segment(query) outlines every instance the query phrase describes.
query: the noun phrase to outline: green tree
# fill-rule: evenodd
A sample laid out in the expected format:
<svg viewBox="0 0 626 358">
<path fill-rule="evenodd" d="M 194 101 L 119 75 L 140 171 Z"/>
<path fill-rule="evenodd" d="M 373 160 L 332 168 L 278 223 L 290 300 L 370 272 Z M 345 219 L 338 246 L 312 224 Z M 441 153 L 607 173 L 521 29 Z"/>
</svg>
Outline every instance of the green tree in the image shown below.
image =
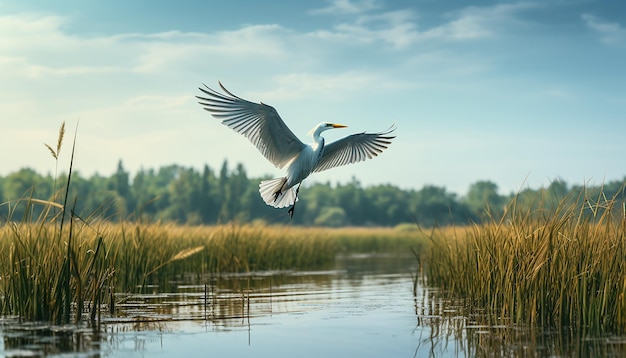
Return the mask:
<svg viewBox="0 0 626 358">
<path fill-rule="evenodd" d="M 337 198 L 337 201 L 340 207 L 343 208 L 346 216 L 347 223 L 351 225 L 362 225 L 368 222 L 368 209 L 370 206 L 359 181 L 353 177 L 350 183 L 344 185 L 338 184 L 334 190 L 334 193 Z"/>
<path fill-rule="evenodd" d="M 74 213 L 84 220 L 89 220 L 90 217 L 97 217 L 104 218 L 108 220 L 117 220 L 119 212 L 116 208 L 113 199 L 114 195 L 112 191 L 108 190 L 109 178 L 102 177 L 97 174 L 88 179 L 84 178 L 77 172 L 72 174 L 69 199 L 76 198 L 75 204 Z M 65 185 L 66 181 L 62 184 Z"/>
<path fill-rule="evenodd" d="M 496 184 L 490 181 L 479 181 L 470 185 L 467 196 L 461 201 L 465 203 L 473 215 L 475 219 L 485 219 L 488 209 L 493 217 L 497 219 L 500 218 L 504 211 L 505 198 L 501 197 L 498 193 L 498 188 Z"/>
<path fill-rule="evenodd" d="M 300 192 L 296 213 L 292 221 L 287 217 L 287 209 L 276 209 L 266 205 L 258 194 L 258 184 L 262 178 L 248 178 L 244 167 L 239 163 L 231 173 L 225 160 L 217 177 L 211 168 L 205 165 L 202 172 L 176 165 L 139 171 L 130 183 L 130 175 L 119 160 L 116 173 L 109 177 L 96 174 L 84 179 L 77 170 L 73 173 L 69 196 L 71 204 L 77 198 L 74 212 L 85 220 L 93 216 L 115 221 L 121 218 L 170 220 L 182 223 L 213 223 L 230 221 L 249 222 L 260 220 L 269 223 L 290 223 L 296 225 L 377 225 L 390 226 L 409 221 L 425 226 L 455 224 L 463 224 L 481 219 L 487 206 L 497 216 L 514 195 L 499 196 L 496 183 L 481 180 L 471 185 L 466 195 L 460 199 L 442 187 L 428 185 L 419 190 L 404 190 L 389 184 L 364 188 L 354 177 L 350 183 L 340 184 L 307 182 Z M 549 205 L 557 205 L 563 200 L 570 200 L 582 207 L 586 200 L 597 209 L 587 211 L 584 215 L 595 215 L 606 208 L 621 208 L 624 204 L 626 178 L 605 183 L 600 186 L 568 186 L 563 180 L 554 180 L 548 187 L 537 189 L 525 189 L 516 195 L 516 210 L 541 213 L 535 209 Z M 10 205 L 0 205 L 0 218 L 20 221 L 25 215 L 25 203 L 18 200 L 27 198 L 48 199 L 52 197 L 54 188 L 58 189 L 57 202 L 64 194 L 67 175 L 62 173 L 56 180 L 49 174 L 43 177 L 31 169 L 23 169 L 0 178 L 0 204 L 12 200 Z M 44 207 L 35 205 L 31 215 L 37 215 Z M 617 199 L 617 203 L 608 203 L 613 198 Z"/>
<path fill-rule="evenodd" d="M 3 181 L 3 186 L 2 191 L 5 196 L 5 201 L 11 202 L 7 209 L 10 208 L 10 214 L 7 210 L 7 215 L 10 215 L 10 220 L 19 220 L 23 219 L 26 212 L 26 202 L 19 199 L 35 198 L 40 199 L 50 199 L 52 194 L 52 184 L 50 179 L 47 180 L 30 168 L 24 168 L 9 175 Z M 43 209 L 39 206 L 34 206 L 31 214 L 36 217 Z"/>
<path fill-rule="evenodd" d="M 183 223 L 197 224 L 201 223 L 200 204 L 200 197 L 201 179 L 197 172 L 191 169 L 180 169 L 179 174 L 169 185 L 170 199 L 170 203 L 165 216 L 170 219 Z"/>
<path fill-rule="evenodd" d="M 419 224 L 424 226 L 445 225 L 453 224 L 463 222 L 467 222 L 471 215 L 466 206 L 460 205 L 456 198 L 455 194 L 446 192 L 445 188 L 431 185 L 427 185 L 420 189 L 413 198 L 412 211 L 415 216 L 415 221 Z"/>
<path fill-rule="evenodd" d="M 339 207 L 323 207 L 314 222 L 317 226 L 340 227 L 346 225 L 346 214 L 343 208 Z"/>
<path fill-rule="evenodd" d="M 203 171 L 201 182 L 200 197 L 200 213 L 203 223 L 216 223 L 220 207 L 219 206 L 219 196 L 217 179 L 208 165 L 205 165 Z"/>
<path fill-rule="evenodd" d="M 310 186 L 302 187 L 299 193 L 299 200 L 297 204 L 296 215 L 295 217 L 296 223 L 307 225 L 313 225 L 315 220 L 319 215 L 323 207 L 334 207 L 339 206 L 337 200 L 336 196 L 333 195 L 333 191 L 331 186 L 328 182 L 324 184 L 320 183 L 315 183 Z"/>
<path fill-rule="evenodd" d="M 230 195 L 228 202 L 228 211 L 230 220 L 236 219 L 239 221 L 246 221 L 250 218 L 250 214 L 245 204 L 246 196 L 248 189 L 248 185 L 249 181 L 245 170 L 242 164 L 240 162 L 236 167 L 234 172 L 230 176 L 228 180 L 228 191 Z"/>
<path fill-rule="evenodd" d="M 131 195 L 129 173 L 125 171 L 123 165 L 122 160 L 119 160 L 117 170 L 113 176 L 113 180 L 111 182 L 112 189 L 115 191 L 117 199 L 117 205 L 121 216 L 124 216 L 128 213 L 133 211 L 135 204 Z"/>
<path fill-rule="evenodd" d="M 159 168 L 158 172 L 149 171 L 145 177 L 147 191 L 152 199 L 150 199 L 150 205 L 146 206 L 145 210 L 150 213 L 154 212 L 155 217 L 162 217 L 170 205 L 170 199 L 171 193 L 169 189 L 169 184 L 177 178 L 182 168 L 177 165 L 170 165 Z"/>
<path fill-rule="evenodd" d="M 219 186 L 218 185 L 219 191 L 218 202 L 220 209 L 218 215 L 218 222 L 227 222 L 231 219 L 231 214 L 229 211 L 229 203 L 231 196 L 229 181 L 230 178 L 228 166 L 228 161 L 224 160 L 221 167 L 220 171 L 219 182 L 218 180 Z"/>
<path fill-rule="evenodd" d="M 406 193 L 394 186 L 387 184 L 370 187 L 366 191 L 366 199 L 371 205 L 367 211 L 363 214 L 365 221 L 373 224 L 390 226 L 401 222 L 405 222 L 411 219 L 409 211 L 409 207 Z"/>
</svg>

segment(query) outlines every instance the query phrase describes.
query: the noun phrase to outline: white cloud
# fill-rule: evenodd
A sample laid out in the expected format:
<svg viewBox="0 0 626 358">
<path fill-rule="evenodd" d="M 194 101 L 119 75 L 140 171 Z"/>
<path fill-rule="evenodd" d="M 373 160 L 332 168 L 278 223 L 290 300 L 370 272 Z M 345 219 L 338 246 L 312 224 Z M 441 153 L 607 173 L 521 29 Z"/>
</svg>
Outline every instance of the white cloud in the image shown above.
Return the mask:
<svg viewBox="0 0 626 358">
<path fill-rule="evenodd" d="M 471 6 L 463 9 L 455 13 L 447 15 L 453 20 L 428 30 L 423 33 L 423 38 L 428 38 L 454 40 L 469 40 L 485 38 L 494 36 L 517 24 L 521 24 L 523 22 L 517 18 L 517 14 L 525 10 L 540 6 L 529 2 L 522 2 L 511 4 L 499 4 L 494 6 L 484 7 L 479 7 Z"/>
<path fill-rule="evenodd" d="M 63 30 L 67 18 L 59 16 L 20 15 L 0 16 L 0 32 L 12 35 L 0 37 L 4 49 L 0 61 L 0 93 L 9 103 L 2 104 L 4 108 L 13 106 L 15 117 L 20 114 L 20 106 L 14 106 L 12 102 L 39 103 L 39 116 L 51 115 L 55 111 L 65 107 L 66 114 L 90 117 L 97 111 L 105 112 L 128 107 L 128 98 L 161 98 L 167 104 L 167 97 L 180 98 L 190 83 L 223 80 L 227 85 L 239 81 L 249 83 L 246 93 L 259 94 L 259 88 L 277 88 L 271 92 L 262 93 L 267 99 L 304 97 L 310 95 L 321 96 L 330 91 L 345 93 L 361 91 L 369 86 L 391 83 L 390 74 L 404 66 L 411 67 L 414 57 L 432 55 L 431 64 L 438 63 L 439 70 L 448 73 L 484 72 L 485 66 L 475 59 L 470 63 L 446 60 L 440 56 L 450 56 L 450 51 L 414 47 L 420 42 L 432 40 L 437 47 L 445 46 L 440 40 L 454 41 L 479 39 L 490 35 L 495 25 L 514 18 L 516 13 L 530 5 L 500 5 L 483 8 L 472 7 L 447 15 L 448 21 L 424 30 L 418 28 L 419 16 L 411 9 L 376 12 L 379 3 L 372 1 L 337 1 L 332 4 L 354 15 L 353 21 L 340 24 L 331 30 L 325 29 L 303 33 L 274 24 L 251 25 L 234 30 L 205 33 L 173 31 L 92 36 L 70 35 Z M 389 61 L 389 68 L 380 67 L 375 61 Z M 396 50 L 413 52 L 408 56 L 395 55 Z M 381 49 L 379 44 L 388 44 L 387 48 Z M 62 94 L 62 99 L 49 94 Z M 351 66 L 352 57 L 358 66 Z M 406 83 L 411 81 L 407 78 L 400 78 Z"/>
<path fill-rule="evenodd" d="M 395 49 L 404 49 L 415 43 L 420 38 L 421 34 L 417 29 L 416 17 L 412 10 L 397 10 L 395 11 L 361 15 L 357 17 L 350 22 L 344 22 L 337 25 L 331 30 L 319 30 L 311 33 L 310 35 L 324 41 L 332 41 L 345 44 L 352 45 L 358 44 L 368 46 L 374 44 L 386 44 Z"/>
<path fill-rule="evenodd" d="M 342 24 L 337 27 L 338 30 L 350 34 L 367 42 L 382 42 L 391 44 L 397 48 L 402 48 L 407 46 L 414 42 L 419 35 L 414 21 L 415 17 L 412 11 L 408 10 L 400 10 L 396 11 L 372 15 L 364 15 L 359 17 L 354 24 Z"/>
<path fill-rule="evenodd" d="M 626 42 L 626 29 L 618 23 L 614 23 L 606 21 L 594 15 L 590 14 L 583 14 L 581 17 L 587 27 L 597 33 L 600 37 L 602 42 L 609 45 L 615 45 L 620 44 Z"/>
<path fill-rule="evenodd" d="M 40 121 L 56 121 L 77 119 L 96 122 L 99 133 L 105 133 L 108 127 L 125 126 L 128 136 L 151 128 L 145 124 L 146 119 L 167 127 L 175 125 L 167 118 L 179 118 L 181 110 L 193 105 L 194 87 L 207 80 L 210 86 L 220 79 L 229 87 L 242 83 L 248 83 L 239 93 L 243 96 L 250 95 L 251 99 L 269 101 L 285 99 L 298 100 L 306 98 L 338 101 L 371 88 L 398 88 L 412 82 L 407 78 L 394 79 L 390 74 L 395 68 L 380 68 L 374 71 L 369 59 L 359 60 L 359 67 L 336 65 L 354 55 L 349 47 L 357 37 L 373 43 L 386 42 L 402 48 L 421 35 L 415 30 L 414 15 L 409 9 L 358 16 L 353 24 L 341 27 L 334 34 L 344 34 L 329 39 L 316 33 L 299 33 L 278 25 L 253 25 L 234 30 L 209 33 L 190 33 L 175 31 L 152 33 L 125 33 L 108 36 L 91 36 L 69 35 L 63 29 L 66 17 L 28 15 L 14 16 L 0 16 L 0 27 L 4 32 L 15 30 L 0 59 L 0 105 L 6 118 L 30 117 Z M 448 62 L 438 67 L 458 66 L 459 62 Z M 24 44 L 30 39 L 39 39 L 28 46 Z"/>
<path fill-rule="evenodd" d="M 358 16 L 351 22 L 345 22 L 337 25 L 333 31 L 320 31 L 315 34 L 321 38 L 334 39 L 354 43 L 368 44 L 377 43 L 386 43 L 397 49 L 405 49 L 424 41 L 460 41 L 477 40 L 492 37 L 502 33 L 510 27 L 523 24 L 523 21 L 517 18 L 517 14 L 525 10 L 541 6 L 527 1 L 513 4 L 502 4 L 486 7 L 469 7 L 447 14 L 443 23 L 422 30 L 419 26 L 419 17 L 412 9 L 406 9 L 370 14 L 365 11 L 353 12 Z"/>
<path fill-rule="evenodd" d="M 0 16 L 0 33 L 7 34 L 12 34 L 16 36 L 4 36 L 0 37 L 0 42 L 3 46 L 10 45 L 20 44 L 20 39 L 24 39 L 37 40 L 44 43 L 46 39 L 57 37 L 59 33 L 58 29 L 65 20 L 65 17 L 57 16 L 28 14 L 26 15 L 8 15 Z M 23 43 L 23 47 L 29 47 L 29 43 Z"/>
<path fill-rule="evenodd" d="M 363 0 L 359 1 L 343 0 L 333 0 L 329 6 L 322 8 L 309 11 L 312 14 L 349 14 L 362 13 L 371 10 L 379 8 L 377 1 L 373 0 Z"/>
<path fill-rule="evenodd" d="M 471 14 L 465 14 L 447 23 L 427 30 L 420 34 L 420 39 L 437 40 L 472 40 L 484 38 L 491 36 L 493 32 L 488 23 L 491 22 L 484 17 Z"/>
<path fill-rule="evenodd" d="M 328 75 L 312 73 L 290 73 L 274 77 L 274 81 L 277 87 L 274 90 L 261 93 L 257 96 L 267 100 L 278 99 L 288 99 L 292 100 L 305 98 L 318 97 L 322 97 L 330 101 L 339 101 L 347 95 L 351 93 L 360 92 L 365 88 L 370 87 L 380 87 L 379 84 L 383 81 L 377 74 L 354 71 L 337 74 L 328 74 Z"/>
</svg>

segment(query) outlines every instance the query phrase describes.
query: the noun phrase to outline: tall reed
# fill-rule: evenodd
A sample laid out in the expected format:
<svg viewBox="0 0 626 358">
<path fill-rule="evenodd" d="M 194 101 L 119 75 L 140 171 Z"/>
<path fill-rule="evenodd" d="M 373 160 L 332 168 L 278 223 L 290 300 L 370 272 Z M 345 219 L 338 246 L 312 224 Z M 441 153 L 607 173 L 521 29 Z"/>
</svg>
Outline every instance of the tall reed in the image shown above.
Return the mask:
<svg viewBox="0 0 626 358">
<path fill-rule="evenodd" d="M 93 319 L 98 317 L 102 308 L 112 309 L 115 305 L 114 292 L 140 292 L 150 285 L 161 285 L 189 274 L 202 278 L 204 274 L 217 275 L 224 273 L 270 270 L 306 270 L 332 267 L 337 254 L 345 252 L 396 252 L 403 249 L 410 253 L 411 244 L 418 246 L 423 235 L 416 233 L 400 234 L 392 229 L 373 229 L 369 235 L 364 229 L 326 229 L 291 227 L 270 227 L 254 225 L 182 226 L 166 223 L 147 224 L 131 222 L 114 223 L 96 220 L 86 223 L 74 216 L 60 233 L 57 222 L 43 221 L 6 224 L 0 232 L 0 293 L 0 307 L 3 314 L 13 314 L 29 319 L 68 322 L 70 311 L 77 320 L 85 313 Z"/>
<path fill-rule="evenodd" d="M 609 199 L 600 194 L 598 198 L 588 198 L 583 191 L 579 197 L 568 197 L 553 205 L 539 205 L 539 210 L 523 209 L 514 199 L 508 206 L 503 219 L 475 225 L 463 235 L 453 236 L 433 235 L 428 257 L 427 275 L 430 284 L 446 288 L 455 296 L 468 298 L 473 305 L 487 309 L 499 318 L 511 322 L 537 324 L 549 326 L 570 326 L 578 329 L 624 331 L 626 327 L 626 217 L 623 202 L 616 197 Z"/>
<path fill-rule="evenodd" d="M 109 273 L 102 263 L 103 249 L 102 237 L 95 235 L 77 240 L 73 214 L 68 209 L 68 195 L 71 178 L 76 137 L 74 137 L 69 170 L 65 188 L 55 192 L 54 196 L 48 200 L 42 200 L 27 196 L 17 200 L 17 204 L 25 204 L 25 213 L 19 222 L 10 216 L 6 219 L 7 223 L 0 232 L 2 252 L 0 256 L 0 308 L 2 313 L 13 314 L 28 320 L 44 320 L 59 323 L 69 323 L 73 311 L 76 320 L 81 320 L 85 302 L 100 302 L 101 287 L 106 283 Z M 64 122 L 59 132 L 56 149 L 46 144 L 57 164 L 62 145 L 65 128 Z M 34 206 L 44 206 L 38 216 L 34 217 Z M 95 313 L 95 309 L 92 305 L 92 317 Z"/>
</svg>

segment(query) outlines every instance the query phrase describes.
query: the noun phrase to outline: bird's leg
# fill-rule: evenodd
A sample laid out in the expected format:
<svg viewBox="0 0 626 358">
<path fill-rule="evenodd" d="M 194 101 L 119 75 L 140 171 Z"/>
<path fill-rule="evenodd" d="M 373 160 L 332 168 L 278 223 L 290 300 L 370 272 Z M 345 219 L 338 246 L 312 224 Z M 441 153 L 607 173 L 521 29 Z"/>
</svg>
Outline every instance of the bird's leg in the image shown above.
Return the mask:
<svg viewBox="0 0 626 358">
<path fill-rule="evenodd" d="M 294 212 L 296 203 L 297 201 L 299 191 L 301 184 L 300 182 L 296 190 L 296 197 L 294 201 L 294 204 L 289 208 L 288 213 L 291 220 L 293 217 Z"/>
<path fill-rule="evenodd" d="M 278 198 L 282 193 L 279 189 L 278 191 L 274 193 L 274 202 L 276 202 Z"/>
<path fill-rule="evenodd" d="M 286 183 L 287 179 L 288 178 L 284 177 L 281 186 L 274 194 L 274 202 L 276 202 L 278 198 L 282 193 L 282 190 Z"/>
</svg>

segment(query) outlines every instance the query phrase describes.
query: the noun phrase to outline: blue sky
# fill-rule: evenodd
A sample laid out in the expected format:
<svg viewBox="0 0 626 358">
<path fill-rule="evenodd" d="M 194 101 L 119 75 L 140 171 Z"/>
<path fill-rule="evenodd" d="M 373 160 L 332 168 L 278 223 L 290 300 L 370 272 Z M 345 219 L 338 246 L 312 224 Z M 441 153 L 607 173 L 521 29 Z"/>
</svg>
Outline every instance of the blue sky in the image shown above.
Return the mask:
<svg viewBox="0 0 626 358">
<path fill-rule="evenodd" d="M 29 166 L 43 173 L 54 171 L 54 161 L 42 143 L 55 144 L 57 129 L 64 120 L 69 132 L 59 165 L 64 169 L 69 161 L 70 139 L 78 122 L 78 137 L 74 168 L 84 175 L 113 173 L 120 158 L 130 172 L 174 163 L 201 169 L 205 163 L 218 170 L 225 158 L 233 166 L 242 161 L 251 176 L 283 174 L 263 158 L 249 142 L 208 115 L 196 102 L 197 87 L 204 83 L 216 88 L 218 80 L 240 97 L 273 105 L 288 125 L 305 142 L 307 132 L 321 120 L 346 124 L 350 128 L 325 132 L 327 142 L 356 131 L 381 131 L 396 123 L 398 136 L 390 148 L 377 159 L 316 174 L 307 180 L 348 182 L 354 176 L 364 185 L 389 183 L 404 188 L 419 189 L 425 185 L 439 185 L 463 195 L 471 183 L 481 180 L 495 181 L 503 195 L 527 186 L 538 188 L 559 177 L 570 184 L 597 184 L 626 177 L 626 1 L 385 1 L 381 0 L 291 1 L 158 1 L 0 0 L 0 120 L 3 138 L 0 142 L 0 176 Z"/>
</svg>

